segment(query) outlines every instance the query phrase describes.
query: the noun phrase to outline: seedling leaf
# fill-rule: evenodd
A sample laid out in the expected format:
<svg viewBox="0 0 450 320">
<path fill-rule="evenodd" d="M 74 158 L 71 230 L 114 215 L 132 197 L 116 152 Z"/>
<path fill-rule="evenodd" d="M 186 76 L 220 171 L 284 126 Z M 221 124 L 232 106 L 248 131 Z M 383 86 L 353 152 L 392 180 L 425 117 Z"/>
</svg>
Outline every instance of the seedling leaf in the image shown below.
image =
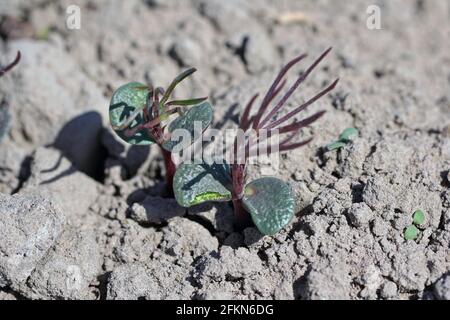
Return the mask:
<svg viewBox="0 0 450 320">
<path fill-rule="evenodd" d="M 352 138 L 356 136 L 358 136 L 358 130 L 352 127 L 348 128 L 347 128 L 340 134 L 339 139 L 339 141 L 344 142 L 348 142 Z"/>
<path fill-rule="evenodd" d="M 200 137 L 203 131 L 208 127 L 212 120 L 213 115 L 213 111 L 211 106 L 208 102 L 204 102 L 200 104 L 191 108 L 184 114 L 180 116 L 170 123 L 169 128 L 168 127 L 170 133 L 174 132 L 177 129 L 184 129 L 188 131 L 191 137 Z M 163 143 L 163 147 L 167 150 L 170 151 L 180 142 L 178 141 L 170 140 Z M 202 126 L 199 126 L 200 132 L 195 133 L 195 129 L 197 129 L 194 125 L 197 120 Z M 194 141 L 190 141 L 193 143 Z"/>
<path fill-rule="evenodd" d="M 413 240 L 417 238 L 419 233 L 419 231 L 416 226 L 412 225 L 411 225 L 405 229 L 404 234 L 404 238 L 407 240 Z"/>
<path fill-rule="evenodd" d="M 230 167 L 225 164 L 214 164 L 210 165 L 206 164 L 181 164 L 176 171 L 174 178 L 174 192 L 177 202 L 184 207 L 188 207 L 208 201 L 230 201 L 232 197 L 231 192 Z"/>
<path fill-rule="evenodd" d="M 268 235 L 273 235 L 287 225 L 291 220 L 294 214 L 295 200 L 291 189 L 288 184 L 278 179 L 270 177 L 265 177 L 253 181 L 246 185 L 243 200 L 244 207 L 251 215 L 253 221 L 261 233 Z"/>
<path fill-rule="evenodd" d="M 172 106 L 170 105 L 179 106 L 188 106 L 200 104 L 200 103 L 205 101 L 206 99 L 207 101 L 207 97 L 203 97 L 201 98 L 197 98 L 182 100 L 173 100 L 166 103 L 166 106 Z"/>
<path fill-rule="evenodd" d="M 416 210 L 414 213 L 413 217 L 413 221 L 414 225 L 419 226 L 424 223 L 425 217 L 425 216 L 422 210 Z"/>
<path fill-rule="evenodd" d="M 144 123 L 143 112 L 139 112 L 146 107 L 149 91 L 146 85 L 136 82 L 131 82 L 118 88 L 114 93 L 111 99 L 109 110 L 110 123 L 119 137 L 130 144 L 139 145 L 148 145 L 154 142 L 153 138 L 148 134 L 147 130 L 141 130 L 130 136 L 125 135 L 127 128 L 133 128 L 136 126 Z M 134 118 L 126 128 L 121 128 L 130 116 Z"/>
<path fill-rule="evenodd" d="M 357 129 L 350 127 L 351 128 L 347 128 L 339 135 L 339 139 L 327 145 L 326 148 L 329 151 L 335 150 L 343 147 L 355 137 L 359 134 Z"/>
<path fill-rule="evenodd" d="M 175 78 L 169 86 L 163 96 L 161 100 L 161 105 L 164 105 L 167 101 L 175 88 L 178 84 L 186 78 L 193 74 L 197 70 L 194 68 L 190 68 L 184 71 Z"/>
</svg>

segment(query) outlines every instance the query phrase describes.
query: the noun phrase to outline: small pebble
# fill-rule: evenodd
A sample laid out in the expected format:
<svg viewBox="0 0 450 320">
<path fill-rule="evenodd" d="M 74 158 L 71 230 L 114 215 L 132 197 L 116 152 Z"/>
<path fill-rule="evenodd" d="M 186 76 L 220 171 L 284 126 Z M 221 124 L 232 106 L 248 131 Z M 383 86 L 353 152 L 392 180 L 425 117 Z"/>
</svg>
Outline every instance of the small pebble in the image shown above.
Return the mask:
<svg viewBox="0 0 450 320">
<path fill-rule="evenodd" d="M 382 285 L 380 293 L 381 297 L 385 299 L 397 297 L 397 286 L 394 282 L 388 281 Z"/>
<path fill-rule="evenodd" d="M 352 205 L 348 211 L 347 215 L 352 225 L 358 228 L 364 227 L 364 226 L 368 225 L 371 220 L 373 220 L 373 213 L 371 209 L 364 203 L 354 203 Z"/>
</svg>

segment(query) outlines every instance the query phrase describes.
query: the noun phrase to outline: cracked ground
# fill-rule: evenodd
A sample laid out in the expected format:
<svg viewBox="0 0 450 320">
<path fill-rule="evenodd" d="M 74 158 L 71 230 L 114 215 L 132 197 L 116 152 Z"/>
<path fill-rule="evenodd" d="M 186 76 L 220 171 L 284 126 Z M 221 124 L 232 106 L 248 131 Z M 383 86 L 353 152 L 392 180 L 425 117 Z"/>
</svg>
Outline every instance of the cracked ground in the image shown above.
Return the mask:
<svg viewBox="0 0 450 320">
<path fill-rule="evenodd" d="M 450 50 L 449 1 L 296 1 L 195 0 L 141 1 L 6 1 L 0 2 L 0 62 L 4 66 L 20 49 L 23 61 L 0 81 L 0 108 L 9 108 L 11 119 L 9 134 L 0 142 L 0 299 L 450 299 Z M 176 90 L 175 97 L 208 96 L 214 107 L 214 128 L 234 128 L 244 106 L 254 93 L 266 91 L 281 66 L 302 52 L 310 55 L 289 76 L 290 81 L 330 45 L 334 50 L 294 95 L 286 108 L 287 112 L 318 91 L 331 79 L 340 77 L 338 88 L 304 114 L 326 109 L 325 116 L 301 132 L 301 137 L 315 136 L 310 144 L 281 156 L 277 176 L 290 183 L 296 195 L 296 216 L 284 230 L 271 237 L 261 235 L 256 228 L 235 229 L 232 208 L 226 203 L 215 203 L 184 209 L 165 195 L 163 160 L 156 147 L 126 146 L 108 127 L 108 106 L 113 90 L 129 81 L 142 81 L 167 86 L 176 74 L 192 65 L 199 71 Z M 358 128 L 359 136 L 340 150 L 325 152 L 323 148 L 348 127 Z M 420 209 L 426 214 L 418 238 L 411 242 L 404 239 L 404 231 L 412 222 L 413 211 Z M 66 8 L 73 3 L 81 8 L 81 29 L 72 31 L 66 27 Z M 374 2 L 381 8 L 381 30 L 368 30 L 366 8 Z M 264 169 L 255 165 L 248 175 L 258 177 Z"/>
</svg>

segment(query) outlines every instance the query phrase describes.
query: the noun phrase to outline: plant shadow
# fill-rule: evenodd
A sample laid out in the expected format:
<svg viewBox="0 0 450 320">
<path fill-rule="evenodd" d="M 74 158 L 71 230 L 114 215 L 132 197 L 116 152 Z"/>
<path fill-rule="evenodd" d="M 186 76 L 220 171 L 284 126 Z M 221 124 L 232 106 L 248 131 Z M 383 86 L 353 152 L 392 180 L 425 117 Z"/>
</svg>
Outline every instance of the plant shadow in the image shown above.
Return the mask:
<svg viewBox="0 0 450 320">
<path fill-rule="evenodd" d="M 103 128 L 102 117 L 97 111 L 90 111 L 75 117 L 67 122 L 59 131 L 56 138 L 53 143 L 46 145 L 46 147 L 53 147 L 61 152 L 59 159 L 49 168 L 42 171 L 45 173 L 56 171 L 61 164 L 63 157 L 65 157 L 70 161 L 71 166 L 56 176 L 41 183 L 42 184 L 49 184 L 59 179 L 79 171 L 83 172 L 98 181 L 102 181 L 104 174 L 104 161 L 106 157 L 106 149 L 101 145 L 100 138 L 100 134 Z"/>
</svg>

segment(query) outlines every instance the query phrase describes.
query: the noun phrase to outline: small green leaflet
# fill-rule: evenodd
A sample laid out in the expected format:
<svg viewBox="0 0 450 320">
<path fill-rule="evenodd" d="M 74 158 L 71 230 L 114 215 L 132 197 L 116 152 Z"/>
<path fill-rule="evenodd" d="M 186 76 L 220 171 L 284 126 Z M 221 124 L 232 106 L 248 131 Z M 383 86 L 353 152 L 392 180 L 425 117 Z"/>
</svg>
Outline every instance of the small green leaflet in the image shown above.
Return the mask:
<svg viewBox="0 0 450 320">
<path fill-rule="evenodd" d="M 132 128 L 144 122 L 143 115 L 140 111 L 146 107 L 149 91 L 149 89 L 144 84 L 136 82 L 131 82 L 118 88 L 114 93 L 111 99 L 109 110 L 110 123 L 112 127 L 118 127 L 129 117 L 134 113 L 138 113 L 134 120 L 130 124 L 129 128 Z M 127 137 L 124 133 L 126 129 L 122 130 L 115 130 L 118 136 L 126 142 L 136 145 L 148 145 L 153 143 L 154 141 L 150 135 L 148 134 L 146 130 L 142 130 L 136 133 L 131 137 Z"/>
</svg>

